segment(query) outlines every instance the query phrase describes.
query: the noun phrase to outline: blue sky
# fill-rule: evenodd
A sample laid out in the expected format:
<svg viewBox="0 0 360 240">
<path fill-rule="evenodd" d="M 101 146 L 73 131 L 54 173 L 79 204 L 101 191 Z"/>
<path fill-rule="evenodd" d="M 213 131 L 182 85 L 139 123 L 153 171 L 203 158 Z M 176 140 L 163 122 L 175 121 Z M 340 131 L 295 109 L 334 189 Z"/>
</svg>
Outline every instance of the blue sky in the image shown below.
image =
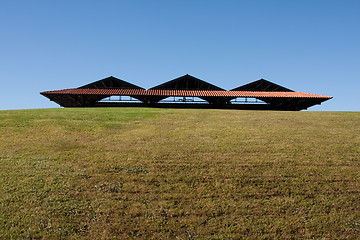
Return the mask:
<svg viewBox="0 0 360 240">
<path fill-rule="evenodd" d="M 318 111 L 360 111 L 359 95 L 360 79 L 360 1 L 304 0 L 299 1 L 279 0 L 251 0 L 247 1 L 235 0 L 189 0 L 174 1 L 166 0 L 92 1 L 88 0 L 66 1 L 2 1 L 0 3 L 0 24 L 1 28 L 0 49 L 0 78 L 1 84 L 0 109 L 54 108 L 59 106 L 38 93 L 42 91 L 77 87 L 112 75 L 140 86 L 148 88 L 183 75 L 189 74 L 226 89 L 230 89 L 263 78 L 294 90 L 334 96 L 333 99 L 308 109 Z"/>
</svg>

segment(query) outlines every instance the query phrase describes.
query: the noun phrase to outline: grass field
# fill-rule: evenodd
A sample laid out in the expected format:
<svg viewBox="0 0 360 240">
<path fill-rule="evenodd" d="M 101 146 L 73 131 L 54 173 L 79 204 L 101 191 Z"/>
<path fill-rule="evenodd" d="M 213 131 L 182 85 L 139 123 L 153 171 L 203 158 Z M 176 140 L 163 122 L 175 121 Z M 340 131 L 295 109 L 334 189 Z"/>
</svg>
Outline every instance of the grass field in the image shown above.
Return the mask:
<svg viewBox="0 0 360 240">
<path fill-rule="evenodd" d="M 279 239 L 283 238 L 306 239 L 357 239 L 360 235 L 360 112 L 293 112 L 175 109 L 129 108 L 90 108 L 86 109 L 56 109 L 0 111 L 0 239 L 200 239 Z"/>
</svg>

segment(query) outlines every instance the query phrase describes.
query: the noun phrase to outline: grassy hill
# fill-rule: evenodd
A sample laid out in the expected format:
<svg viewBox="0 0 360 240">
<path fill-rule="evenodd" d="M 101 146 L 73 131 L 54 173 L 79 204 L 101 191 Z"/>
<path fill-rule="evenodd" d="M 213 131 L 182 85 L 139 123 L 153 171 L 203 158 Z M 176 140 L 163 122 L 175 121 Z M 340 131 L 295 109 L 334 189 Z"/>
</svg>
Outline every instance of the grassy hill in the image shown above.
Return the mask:
<svg viewBox="0 0 360 240">
<path fill-rule="evenodd" d="M 300 238 L 357 238 L 360 234 L 360 112 L 295 112 L 129 108 L 94 108 L 90 109 L 53 109 L 10 111 L 0 111 L 0 238 L 93 239 L 133 238 L 176 239 Z"/>
</svg>

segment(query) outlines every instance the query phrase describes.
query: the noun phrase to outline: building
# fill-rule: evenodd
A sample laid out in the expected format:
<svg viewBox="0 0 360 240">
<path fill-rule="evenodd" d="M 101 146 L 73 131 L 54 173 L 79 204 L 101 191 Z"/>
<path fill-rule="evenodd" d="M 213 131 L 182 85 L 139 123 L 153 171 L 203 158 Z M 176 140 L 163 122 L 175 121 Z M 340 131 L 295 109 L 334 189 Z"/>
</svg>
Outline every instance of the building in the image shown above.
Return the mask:
<svg viewBox="0 0 360 240">
<path fill-rule="evenodd" d="M 294 91 L 263 79 L 258 80 L 242 86 L 237 87 L 228 91 L 219 87 L 189 75 L 185 75 L 149 89 L 145 89 L 114 77 L 110 77 L 76 88 L 41 92 L 41 94 L 63 107 L 132 107 L 139 106 L 158 107 L 181 108 L 209 108 L 232 109 L 276 110 L 302 110 L 321 103 L 332 98 L 329 96 L 299 92 Z"/>
</svg>

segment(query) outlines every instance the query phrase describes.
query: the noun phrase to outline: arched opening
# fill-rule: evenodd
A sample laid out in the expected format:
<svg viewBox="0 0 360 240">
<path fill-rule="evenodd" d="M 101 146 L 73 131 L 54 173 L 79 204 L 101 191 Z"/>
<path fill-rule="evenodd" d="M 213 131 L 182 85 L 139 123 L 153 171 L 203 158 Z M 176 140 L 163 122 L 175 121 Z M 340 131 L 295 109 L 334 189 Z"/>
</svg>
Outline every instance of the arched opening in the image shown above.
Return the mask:
<svg viewBox="0 0 360 240">
<path fill-rule="evenodd" d="M 104 107 L 116 107 L 120 106 L 125 107 L 133 107 L 141 105 L 142 103 L 143 102 L 136 98 L 135 98 L 132 96 L 128 96 L 110 95 L 112 96 L 107 96 L 98 101 L 94 104 L 95 106 Z"/>
<path fill-rule="evenodd" d="M 238 97 L 236 98 L 235 98 L 230 101 L 232 105 L 233 104 L 269 104 L 259 99 L 250 97 Z"/>
<path fill-rule="evenodd" d="M 209 102 L 205 100 L 198 97 L 192 97 L 174 96 L 170 96 L 172 97 L 168 97 L 159 101 L 158 103 L 166 103 L 183 104 L 209 104 Z"/>
<path fill-rule="evenodd" d="M 103 98 L 97 102 L 108 103 L 141 103 L 141 101 L 131 96 L 121 96 L 114 95 Z"/>
</svg>

